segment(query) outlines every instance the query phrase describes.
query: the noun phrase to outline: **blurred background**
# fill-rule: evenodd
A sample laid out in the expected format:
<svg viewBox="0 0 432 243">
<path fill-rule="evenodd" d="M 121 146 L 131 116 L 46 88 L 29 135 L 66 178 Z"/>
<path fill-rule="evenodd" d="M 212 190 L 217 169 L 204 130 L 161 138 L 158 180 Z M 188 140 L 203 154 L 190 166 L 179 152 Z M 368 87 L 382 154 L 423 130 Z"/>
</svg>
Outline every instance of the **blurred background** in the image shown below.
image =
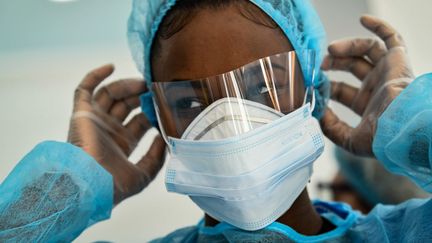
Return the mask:
<svg viewBox="0 0 432 243">
<path fill-rule="evenodd" d="M 0 152 L 0 182 L 4 179 L 20 159 L 39 142 L 45 140 L 65 141 L 71 112 L 73 90 L 85 74 L 91 69 L 106 63 L 114 63 L 116 67 L 115 74 L 108 80 L 139 76 L 128 50 L 126 35 L 126 23 L 132 2 L 120 0 L 0 0 Z M 411 59 L 417 75 L 432 71 L 431 58 L 432 50 L 428 44 L 432 38 L 430 15 L 432 1 L 422 0 L 407 1 L 403 0 L 313 0 L 327 30 L 329 42 L 337 39 L 358 36 L 369 36 L 370 34 L 361 28 L 358 20 L 361 14 L 369 13 L 382 17 L 394 25 L 402 34 L 407 42 Z M 81 235 L 75 242 L 111 241 L 128 242 L 143 242 L 168 233 L 180 227 L 196 224 L 204 214 L 186 197 L 167 193 L 163 185 L 163 171 L 143 193 L 127 200 L 114 209 L 111 219 L 93 226 Z M 313 198 L 330 199 L 328 195 L 317 190 L 317 183 L 331 181 L 337 170 L 334 155 L 334 145 L 327 141 L 326 153 L 316 162 L 314 175 L 309 186 Z M 337 104 L 329 104 L 351 124 L 358 122 L 358 117 Z M 331 78 L 340 81 L 345 81 L 358 85 L 352 76 L 338 73 L 330 73 Z M 145 152 L 146 142 L 142 141 L 135 157 Z"/>
</svg>

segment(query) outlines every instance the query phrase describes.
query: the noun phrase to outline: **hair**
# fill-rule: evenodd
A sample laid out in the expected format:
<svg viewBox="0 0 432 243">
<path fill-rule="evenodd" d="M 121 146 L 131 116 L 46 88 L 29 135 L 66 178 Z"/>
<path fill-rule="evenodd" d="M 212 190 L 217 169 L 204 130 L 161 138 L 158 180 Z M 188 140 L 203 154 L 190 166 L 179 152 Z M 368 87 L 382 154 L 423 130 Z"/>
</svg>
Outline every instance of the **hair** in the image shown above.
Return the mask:
<svg viewBox="0 0 432 243">
<path fill-rule="evenodd" d="M 188 24 L 198 11 L 206 9 L 217 10 L 225 8 L 229 6 L 235 5 L 238 9 L 241 15 L 255 23 L 274 29 L 280 28 L 269 16 L 247 0 L 178 0 L 172 9 L 166 14 L 156 34 L 151 51 L 153 60 L 160 52 L 161 44 L 161 40 L 167 40 L 180 31 Z"/>
</svg>

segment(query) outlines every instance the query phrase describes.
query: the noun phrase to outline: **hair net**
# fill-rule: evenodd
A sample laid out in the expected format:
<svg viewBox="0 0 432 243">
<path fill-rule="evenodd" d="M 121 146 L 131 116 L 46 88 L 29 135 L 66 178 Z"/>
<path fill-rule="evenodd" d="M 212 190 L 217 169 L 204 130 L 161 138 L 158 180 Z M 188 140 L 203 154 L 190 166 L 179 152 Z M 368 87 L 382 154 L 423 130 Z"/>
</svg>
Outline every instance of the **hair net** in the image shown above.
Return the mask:
<svg viewBox="0 0 432 243">
<path fill-rule="evenodd" d="M 270 16 L 279 26 L 288 38 L 296 51 L 300 53 L 308 49 L 314 49 L 318 55 L 315 66 L 319 68 L 321 63 L 325 46 L 325 32 L 318 15 L 311 4 L 308 0 L 249 0 L 254 4 Z M 177 0 L 134 0 L 132 11 L 128 24 L 128 35 L 131 52 L 139 70 L 143 75 L 148 84 L 152 83 L 151 62 L 151 50 L 154 38 L 163 19 L 167 13 L 175 4 Z M 321 118 L 328 100 L 329 92 L 329 83 L 326 77 L 319 71 L 315 76 L 314 86 L 316 87 L 316 98 L 317 103 L 314 113 L 314 117 Z M 152 105 L 151 95 L 142 96 L 142 103 L 143 111 L 155 126 L 156 120 L 154 109 L 149 109 Z M 307 72 L 306 67 L 307 60 L 300 58 L 300 63 L 303 69 L 303 72 Z"/>
<path fill-rule="evenodd" d="M 69 242 L 76 238 L 84 229 L 99 221 L 109 218 L 113 203 L 113 183 L 112 176 L 87 154 L 79 148 L 67 143 L 45 142 L 40 144 L 22 159 L 0 186 L 0 242 Z"/>
<path fill-rule="evenodd" d="M 432 97 L 431 93 L 432 87 L 432 74 L 428 74 L 418 78 L 405 89 L 389 106 L 379 119 L 376 134 L 374 138 L 373 150 L 375 155 L 384 165 L 389 170 L 394 173 L 401 174 L 409 177 L 426 191 L 432 192 Z"/>
</svg>

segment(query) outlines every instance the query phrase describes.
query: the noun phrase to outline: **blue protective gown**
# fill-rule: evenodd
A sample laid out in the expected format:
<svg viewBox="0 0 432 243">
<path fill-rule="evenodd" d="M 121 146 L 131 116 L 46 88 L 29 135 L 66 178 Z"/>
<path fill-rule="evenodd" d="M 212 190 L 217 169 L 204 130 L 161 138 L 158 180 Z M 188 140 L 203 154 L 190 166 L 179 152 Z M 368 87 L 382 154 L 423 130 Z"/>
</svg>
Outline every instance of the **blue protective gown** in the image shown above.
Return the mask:
<svg viewBox="0 0 432 243">
<path fill-rule="evenodd" d="M 261 230 L 250 232 L 241 230 L 225 223 L 221 223 L 214 227 L 205 227 L 202 221 L 196 226 L 180 229 L 170 234 L 163 238 L 151 241 L 155 243 L 182 242 L 378 242 L 382 243 L 389 242 L 430 242 L 432 238 L 431 226 L 428 223 L 432 216 L 432 201 L 423 199 L 414 199 L 397 206 L 389 206 L 379 205 L 370 213 L 366 216 L 352 210 L 348 205 L 341 203 L 331 203 L 319 201 L 314 202 L 315 207 L 322 217 L 324 217 L 337 226 L 335 229 L 324 234 L 313 236 L 306 236 L 298 233 L 288 226 L 275 222 Z"/>
<path fill-rule="evenodd" d="M 43 142 L 22 159 L 0 186 L 0 242 L 68 242 L 73 240 L 84 230 L 95 223 L 109 218 L 113 205 L 113 181 L 111 175 L 98 164 L 94 159 L 79 148 L 67 143 L 51 142 Z M 314 205 L 321 216 L 326 218 L 336 226 L 335 230 L 316 236 L 303 236 L 289 227 L 276 222 L 261 230 L 250 232 L 241 230 L 222 222 L 214 227 L 205 227 L 202 221 L 196 226 L 181 229 L 153 242 L 381 242 L 432 242 L 432 199 L 414 199 L 396 206 L 377 205 L 368 215 L 362 215 L 344 204 L 315 201 Z M 387 168 L 395 172 L 406 175 L 426 190 L 431 192 L 432 170 L 432 115 L 428 116 L 432 110 L 432 73 L 417 79 L 393 102 L 380 119 L 374 141 L 374 152 Z M 390 131 L 392 136 L 388 137 Z"/>
</svg>

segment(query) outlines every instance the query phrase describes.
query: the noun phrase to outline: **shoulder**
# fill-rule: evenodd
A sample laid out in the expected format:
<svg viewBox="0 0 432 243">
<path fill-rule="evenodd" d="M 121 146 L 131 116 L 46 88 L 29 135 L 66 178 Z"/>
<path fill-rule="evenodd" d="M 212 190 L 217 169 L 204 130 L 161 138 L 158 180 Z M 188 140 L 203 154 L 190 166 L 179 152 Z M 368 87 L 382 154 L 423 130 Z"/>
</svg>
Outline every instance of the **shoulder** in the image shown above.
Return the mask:
<svg viewBox="0 0 432 243">
<path fill-rule="evenodd" d="M 420 241 L 424 239 L 431 239 L 432 235 L 432 226 L 429 221 L 432 217 L 432 200 L 428 199 L 412 199 L 398 205 L 378 205 L 366 216 L 361 218 L 353 228 L 354 231 L 361 231 L 366 234 L 372 235 L 374 234 L 380 239 L 379 235 L 393 242 L 401 242 Z"/>
</svg>

